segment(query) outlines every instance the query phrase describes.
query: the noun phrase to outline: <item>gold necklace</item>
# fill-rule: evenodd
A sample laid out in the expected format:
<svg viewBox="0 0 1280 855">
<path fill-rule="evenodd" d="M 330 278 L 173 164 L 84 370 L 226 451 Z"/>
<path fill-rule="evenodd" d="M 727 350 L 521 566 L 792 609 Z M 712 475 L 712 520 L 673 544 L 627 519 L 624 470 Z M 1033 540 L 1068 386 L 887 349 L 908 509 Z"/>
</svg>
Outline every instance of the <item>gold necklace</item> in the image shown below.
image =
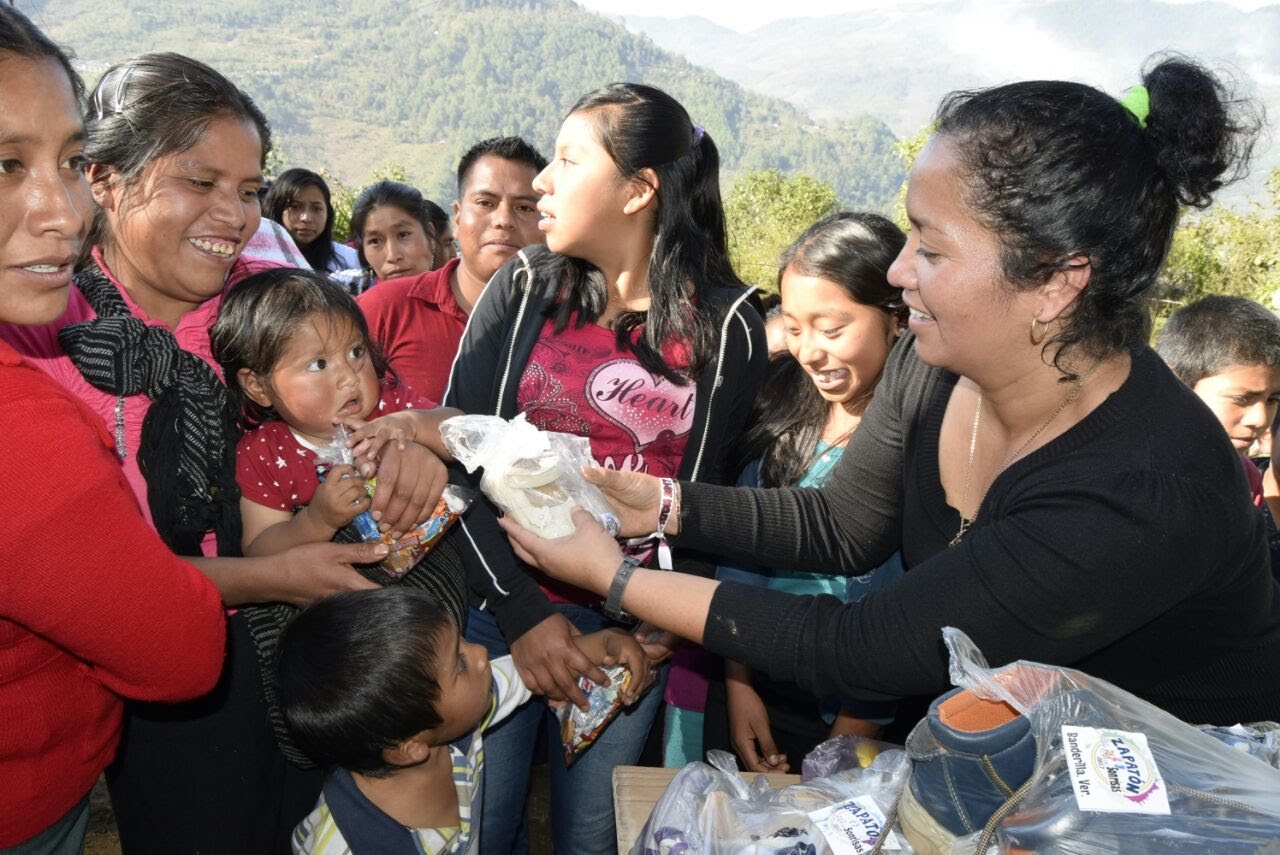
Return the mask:
<svg viewBox="0 0 1280 855">
<path fill-rule="evenodd" d="M 992 480 L 992 484 L 1030 445 L 1078 396 L 1085 385 L 1102 363 L 1099 359 L 1081 378 L 1053 412 L 1001 465 Z M 980 390 L 971 431 L 968 456 L 962 495 L 962 505 L 968 508 L 973 465 L 983 400 L 983 396 Z M 978 511 L 991 485 L 990 483 L 978 501 L 972 517 L 965 517 L 962 510 L 959 530 L 949 543 L 948 547 L 957 545 L 976 521 Z"/>
</svg>

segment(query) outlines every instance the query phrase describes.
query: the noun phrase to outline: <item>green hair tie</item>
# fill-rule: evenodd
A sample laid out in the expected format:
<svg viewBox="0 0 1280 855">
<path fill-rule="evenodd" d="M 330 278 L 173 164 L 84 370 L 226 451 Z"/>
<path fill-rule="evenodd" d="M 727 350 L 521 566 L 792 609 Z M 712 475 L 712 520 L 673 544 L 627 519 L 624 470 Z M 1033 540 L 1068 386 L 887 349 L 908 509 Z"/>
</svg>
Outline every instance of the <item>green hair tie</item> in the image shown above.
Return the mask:
<svg viewBox="0 0 1280 855">
<path fill-rule="evenodd" d="M 1119 100 L 1120 104 L 1126 108 L 1137 120 L 1140 126 L 1145 129 L 1150 109 L 1150 100 L 1147 88 L 1141 85 L 1137 85 L 1127 90 Z"/>
</svg>

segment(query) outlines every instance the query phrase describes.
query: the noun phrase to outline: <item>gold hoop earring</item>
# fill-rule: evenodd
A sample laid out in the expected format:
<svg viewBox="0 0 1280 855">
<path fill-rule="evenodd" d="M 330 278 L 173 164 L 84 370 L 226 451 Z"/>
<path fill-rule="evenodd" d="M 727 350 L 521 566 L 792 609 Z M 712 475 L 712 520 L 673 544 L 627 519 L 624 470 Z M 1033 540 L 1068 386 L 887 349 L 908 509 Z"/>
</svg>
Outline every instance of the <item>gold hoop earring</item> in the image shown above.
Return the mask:
<svg viewBox="0 0 1280 855">
<path fill-rule="evenodd" d="M 1030 340 L 1033 345 L 1038 346 L 1043 343 L 1047 336 L 1049 331 L 1049 325 L 1040 321 L 1037 317 L 1033 317 L 1030 326 Z M 1037 335 L 1037 324 L 1041 325 L 1043 328 Z"/>
</svg>

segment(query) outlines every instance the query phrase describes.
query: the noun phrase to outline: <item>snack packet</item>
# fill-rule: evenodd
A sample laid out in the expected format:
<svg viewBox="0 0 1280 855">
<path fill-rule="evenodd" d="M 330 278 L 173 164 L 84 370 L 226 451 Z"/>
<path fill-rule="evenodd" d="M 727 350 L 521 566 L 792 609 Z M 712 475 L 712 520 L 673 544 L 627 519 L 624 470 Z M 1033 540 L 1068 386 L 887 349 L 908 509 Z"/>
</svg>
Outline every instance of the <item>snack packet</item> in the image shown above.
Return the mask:
<svg viewBox="0 0 1280 855">
<path fill-rule="evenodd" d="M 572 765 L 577 755 L 583 752 L 596 740 L 622 708 L 621 694 L 630 684 L 633 675 L 623 664 L 601 668 L 610 680 L 609 685 L 601 686 L 585 677 L 579 677 L 579 685 L 587 696 L 588 710 L 584 711 L 570 702 L 557 710 L 566 765 Z"/>
<path fill-rule="evenodd" d="M 615 537 L 621 525 L 602 492 L 582 477 L 581 468 L 595 465 L 587 438 L 563 433 L 540 431 L 521 414 L 509 421 L 496 416 L 466 415 L 450 418 L 440 424 L 441 438 L 454 457 L 471 472 L 484 468 L 480 488 L 502 511 L 526 528 L 545 538 L 560 537 L 574 533 L 571 510 L 578 505 L 589 512 Z"/>
<path fill-rule="evenodd" d="M 453 485 L 447 485 L 431 516 L 398 540 L 393 542 L 389 533 L 380 533 L 377 538 L 365 538 L 386 542 L 391 550 L 379 563 L 383 570 L 396 579 L 400 579 L 427 554 L 473 502 L 475 495 L 473 491 Z M 366 481 L 366 488 L 372 497 L 376 484 L 376 477 Z"/>
<path fill-rule="evenodd" d="M 398 540 L 393 541 L 389 533 L 382 533 L 369 511 L 361 512 L 350 525 L 364 542 L 384 542 L 392 551 L 376 565 L 395 580 L 401 579 L 422 559 L 474 501 L 474 491 L 448 484 L 431 516 Z M 353 464 L 354 458 L 346 444 L 350 435 L 345 426 L 338 425 L 329 448 L 316 456 L 316 464 L 322 478 L 328 469 L 340 463 Z M 371 497 L 376 489 L 377 476 L 365 481 L 365 489 Z"/>
</svg>

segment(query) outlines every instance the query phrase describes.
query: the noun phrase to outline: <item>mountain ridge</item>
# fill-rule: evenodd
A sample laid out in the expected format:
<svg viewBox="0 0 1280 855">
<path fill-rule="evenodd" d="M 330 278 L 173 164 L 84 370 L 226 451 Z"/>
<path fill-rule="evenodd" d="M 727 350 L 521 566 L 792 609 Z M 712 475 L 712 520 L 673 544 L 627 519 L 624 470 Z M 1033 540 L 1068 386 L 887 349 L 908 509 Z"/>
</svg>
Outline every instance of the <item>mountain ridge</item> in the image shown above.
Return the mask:
<svg viewBox="0 0 1280 855">
<path fill-rule="evenodd" d="M 453 199 L 452 172 L 462 151 L 477 139 L 500 134 L 521 134 L 547 153 L 563 115 L 584 93 L 615 80 L 637 80 L 660 86 L 682 101 L 696 122 L 705 126 L 720 148 L 728 186 L 734 174 L 768 168 L 812 175 L 833 184 L 845 205 L 885 210 L 904 177 L 893 134 L 883 122 L 864 116 L 820 124 L 783 100 L 752 93 L 567 0 L 427 0 L 407 6 L 388 0 L 334 0 L 321 8 L 299 0 L 226 0 L 213 6 L 182 6 L 151 0 L 36 0 L 22 5 L 54 38 L 75 50 L 91 84 L 106 65 L 148 50 L 177 50 L 213 64 L 258 100 L 274 125 L 285 165 L 325 166 L 346 183 L 358 183 L 388 161 L 403 165 L 410 180 L 438 201 Z"/>
<path fill-rule="evenodd" d="M 788 100 L 822 122 L 865 113 L 883 119 L 898 136 L 911 136 L 927 125 L 940 98 L 951 90 L 983 87 L 1023 79 L 1072 79 L 1118 94 L 1137 82 L 1142 64 L 1150 55 L 1165 48 L 1184 53 L 1228 74 L 1245 95 L 1259 98 L 1272 118 L 1280 115 L 1280 3 L 1245 12 L 1222 2 L 1176 4 L 1151 0 L 941 0 L 926 4 L 882 5 L 846 14 L 784 19 L 742 34 L 727 28 L 711 29 L 699 22 L 632 15 L 618 16 L 632 33 L 643 33 L 658 44 L 755 91 Z M 1262 137 L 1249 187 L 1255 193 L 1272 169 L 1280 165 L 1280 147 L 1273 134 Z"/>
</svg>

